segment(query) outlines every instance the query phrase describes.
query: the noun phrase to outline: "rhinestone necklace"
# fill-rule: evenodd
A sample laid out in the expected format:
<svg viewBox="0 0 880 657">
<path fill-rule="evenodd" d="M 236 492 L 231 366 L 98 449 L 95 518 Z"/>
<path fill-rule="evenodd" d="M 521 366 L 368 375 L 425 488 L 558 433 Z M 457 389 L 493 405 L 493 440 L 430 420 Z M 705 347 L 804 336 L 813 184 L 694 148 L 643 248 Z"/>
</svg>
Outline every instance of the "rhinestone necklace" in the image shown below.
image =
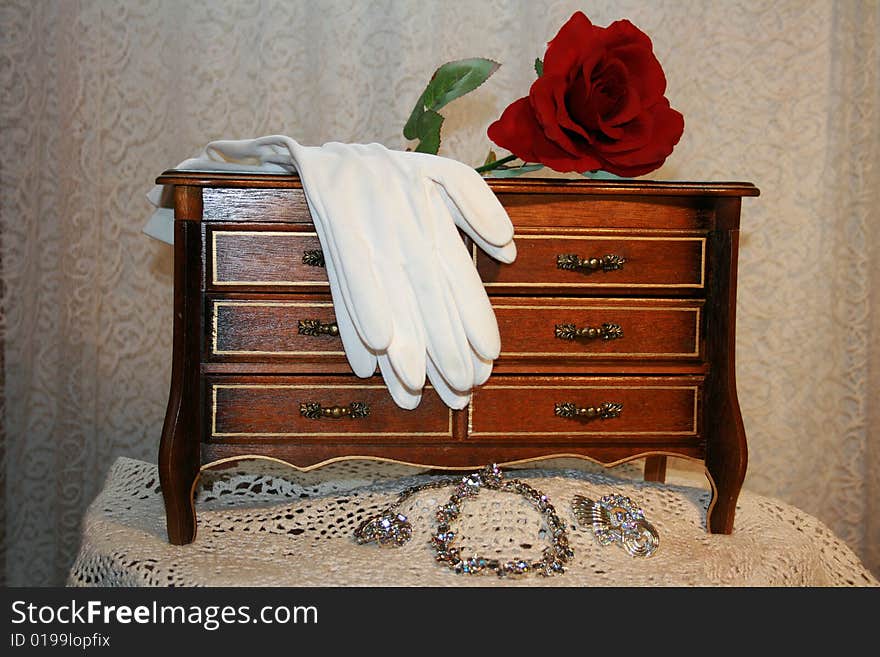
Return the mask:
<svg viewBox="0 0 880 657">
<path fill-rule="evenodd" d="M 575 555 L 569 544 L 565 527 L 546 495 L 520 480 L 505 480 L 499 467 L 495 463 L 459 479 L 453 478 L 441 479 L 405 489 L 391 505 L 378 515 L 365 520 L 355 529 L 355 538 L 359 544 L 374 542 L 381 546 L 401 546 L 412 538 L 412 528 L 408 520 L 398 509 L 409 497 L 421 491 L 455 485 L 448 502 L 437 509 L 435 515 L 438 524 L 430 542 L 435 551 L 437 561 L 445 564 L 457 573 L 478 574 L 493 572 L 500 577 L 533 573 L 549 576 L 564 572 L 566 563 Z M 483 488 L 520 494 L 543 515 L 550 538 L 550 545 L 544 548 L 541 559 L 529 560 L 517 557 L 507 560 L 477 556 L 462 558 L 460 547 L 455 545 L 456 534 L 451 525 L 460 517 L 463 501 L 477 496 Z"/>
</svg>

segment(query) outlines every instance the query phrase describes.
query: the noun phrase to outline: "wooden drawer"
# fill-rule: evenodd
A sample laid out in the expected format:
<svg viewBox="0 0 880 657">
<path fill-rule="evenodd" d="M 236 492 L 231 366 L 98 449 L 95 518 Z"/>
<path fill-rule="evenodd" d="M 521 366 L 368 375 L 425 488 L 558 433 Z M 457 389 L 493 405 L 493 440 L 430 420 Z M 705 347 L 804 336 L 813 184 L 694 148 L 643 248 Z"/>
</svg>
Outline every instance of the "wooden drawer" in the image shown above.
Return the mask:
<svg viewBox="0 0 880 657">
<path fill-rule="evenodd" d="M 644 196 L 636 194 L 590 194 L 582 181 L 567 181 L 563 183 L 568 189 L 558 187 L 542 194 L 536 188 L 525 193 L 511 192 L 504 181 L 495 181 L 492 187 L 516 228 L 551 227 L 595 228 L 602 230 L 636 229 L 697 230 L 709 228 L 715 217 L 715 204 L 712 199 L 693 195 L 679 196 Z"/>
<path fill-rule="evenodd" d="M 698 300 L 648 299 L 603 299 L 494 297 L 492 301 L 502 340 L 502 350 L 498 365 L 515 360 L 560 360 L 571 361 L 606 360 L 662 360 L 699 359 L 701 355 L 701 314 L 703 302 Z M 572 332 L 589 328 L 597 329 L 597 337 L 573 336 Z"/>
<path fill-rule="evenodd" d="M 608 228 L 639 228 L 696 229 L 707 228 L 714 220 L 715 204 L 711 198 L 690 194 L 682 195 L 594 194 L 580 181 L 558 179 L 549 182 L 553 189 L 543 194 L 534 188 L 525 193 L 512 190 L 525 185 L 534 184 L 533 180 L 488 179 L 489 184 L 517 227 L 546 226 L 562 226 Z M 304 193 L 298 184 L 293 188 L 253 187 L 243 190 L 234 185 L 227 187 L 205 187 L 202 191 L 202 222 L 266 223 L 311 223 L 311 217 Z M 263 174 L 259 177 L 264 182 L 280 178 Z"/>
<path fill-rule="evenodd" d="M 699 300 L 649 299 L 600 299 L 495 297 L 493 304 L 502 342 L 502 352 L 497 364 L 542 361 L 580 363 L 592 361 L 698 360 L 702 357 L 701 318 L 703 302 Z M 206 314 L 209 328 L 205 348 L 205 361 L 320 360 L 324 362 L 345 362 L 345 357 L 340 338 L 332 333 L 335 317 L 330 296 L 230 295 L 220 296 L 209 295 Z M 600 330 L 600 337 L 570 336 L 569 329 L 581 329 L 591 326 Z"/>
<path fill-rule="evenodd" d="M 610 235 L 585 234 L 581 231 L 562 232 L 558 229 L 550 232 L 518 232 L 515 238 L 518 253 L 516 261 L 509 265 L 499 263 L 474 246 L 473 255 L 479 272 L 489 294 L 583 293 L 672 294 L 694 294 L 704 290 L 705 280 L 706 236 L 692 236 L 645 234 Z M 601 261 L 606 256 L 613 256 L 623 260 L 622 264 L 594 269 L 579 267 L 571 269 L 577 259 Z"/>
<path fill-rule="evenodd" d="M 208 263 L 206 279 L 207 286 L 214 289 L 279 287 L 292 291 L 329 291 L 321 246 L 316 232 L 307 226 L 285 230 L 272 229 L 262 230 L 221 228 L 210 226 L 206 228 L 207 255 Z"/>
<path fill-rule="evenodd" d="M 331 297 L 324 295 L 232 295 L 211 295 L 207 297 L 206 315 L 208 330 L 204 353 L 205 361 L 246 361 L 274 359 L 292 359 L 325 362 L 345 362 L 345 354 L 339 336 L 327 332 L 329 326 L 335 324 L 335 315 Z"/>
<path fill-rule="evenodd" d="M 475 391 L 468 413 L 468 440 L 534 440 L 560 442 L 575 442 L 585 439 L 613 442 L 696 441 L 701 432 L 702 377 L 680 376 L 674 377 L 511 377 L 497 376 Z M 620 405 L 619 413 L 612 417 L 566 416 L 567 409 L 558 405 L 571 404 L 578 409 L 599 409 L 606 403 Z"/>
<path fill-rule="evenodd" d="M 381 378 L 363 379 L 351 376 L 297 377 L 211 377 L 206 381 L 207 421 L 207 440 L 225 442 L 279 442 L 319 440 L 342 434 L 348 439 L 365 439 L 375 441 L 403 437 L 418 439 L 448 439 L 452 437 L 453 413 L 429 386 L 425 388 L 419 408 L 410 411 L 399 408 L 391 398 Z M 321 408 L 343 407 L 351 409 L 351 403 L 363 403 L 368 409 L 368 415 L 359 417 L 309 417 L 310 410 L 301 408 L 303 404 L 320 404 Z"/>
</svg>

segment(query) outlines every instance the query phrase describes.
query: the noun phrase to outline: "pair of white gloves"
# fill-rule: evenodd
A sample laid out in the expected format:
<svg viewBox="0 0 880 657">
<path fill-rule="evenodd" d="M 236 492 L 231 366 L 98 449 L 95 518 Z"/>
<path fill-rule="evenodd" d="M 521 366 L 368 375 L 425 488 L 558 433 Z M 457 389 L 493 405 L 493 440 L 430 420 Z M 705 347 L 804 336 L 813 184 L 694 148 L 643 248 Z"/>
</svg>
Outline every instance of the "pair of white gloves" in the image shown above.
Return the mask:
<svg viewBox="0 0 880 657">
<path fill-rule="evenodd" d="M 466 232 L 482 250 L 501 262 L 511 263 L 516 257 L 512 223 L 493 192 L 473 168 L 454 160 L 433 155 L 390 150 L 379 144 L 346 144 L 331 142 L 319 147 L 304 147 L 288 137 L 275 135 L 251 140 L 211 142 L 199 157 L 181 162 L 179 169 L 276 173 L 298 171 L 322 248 L 340 335 L 349 364 L 359 378 L 374 375 L 377 363 L 394 402 L 407 410 L 419 406 L 426 376 L 448 407 L 463 408 L 470 400 L 472 388 L 487 381 L 501 348 L 496 318 L 474 264 L 455 226 Z M 143 230 L 148 234 L 171 243 L 173 214 L 166 208 L 159 208 Z M 157 207 L 161 205 L 162 187 L 156 187 L 146 196 Z"/>
</svg>

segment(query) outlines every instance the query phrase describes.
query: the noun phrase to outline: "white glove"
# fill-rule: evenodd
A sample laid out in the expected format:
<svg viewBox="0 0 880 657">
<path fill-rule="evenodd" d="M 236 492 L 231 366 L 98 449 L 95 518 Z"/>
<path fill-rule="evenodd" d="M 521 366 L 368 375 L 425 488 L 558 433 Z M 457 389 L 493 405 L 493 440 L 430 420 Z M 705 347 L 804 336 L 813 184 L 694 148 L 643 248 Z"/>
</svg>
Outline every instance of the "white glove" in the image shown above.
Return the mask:
<svg viewBox="0 0 880 657">
<path fill-rule="evenodd" d="M 211 142 L 201 158 L 185 162 L 177 168 L 209 168 L 215 162 L 227 170 L 231 162 L 289 170 L 292 160 L 300 174 L 324 254 L 340 334 L 351 367 L 358 376 L 372 376 L 377 362 L 394 400 L 405 409 L 418 406 L 426 374 L 447 405 L 458 409 L 468 404 L 471 388 L 486 381 L 501 347 L 495 317 L 478 274 L 456 229 L 456 225 L 492 256 L 506 263 L 516 258 L 512 224 L 495 196 L 474 169 L 456 161 L 424 154 L 391 151 L 378 144 L 367 145 L 330 143 L 320 147 L 304 147 L 285 136 L 272 136 L 254 140 Z"/>
</svg>

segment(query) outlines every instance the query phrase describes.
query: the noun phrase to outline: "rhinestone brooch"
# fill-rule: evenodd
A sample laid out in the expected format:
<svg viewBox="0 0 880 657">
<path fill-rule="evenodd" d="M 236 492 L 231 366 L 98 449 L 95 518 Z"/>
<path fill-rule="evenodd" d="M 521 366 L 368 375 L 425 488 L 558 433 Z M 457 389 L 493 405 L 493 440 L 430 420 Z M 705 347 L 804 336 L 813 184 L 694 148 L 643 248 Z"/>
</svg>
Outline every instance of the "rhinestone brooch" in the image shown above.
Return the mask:
<svg viewBox="0 0 880 657">
<path fill-rule="evenodd" d="M 596 539 L 603 546 L 616 543 L 623 547 L 632 557 L 650 557 L 659 546 L 659 536 L 652 524 L 645 519 L 644 511 L 629 498 L 618 494 L 605 495 L 597 501 L 578 495 L 573 498 L 572 509 L 579 524 L 591 528 Z"/>
</svg>

